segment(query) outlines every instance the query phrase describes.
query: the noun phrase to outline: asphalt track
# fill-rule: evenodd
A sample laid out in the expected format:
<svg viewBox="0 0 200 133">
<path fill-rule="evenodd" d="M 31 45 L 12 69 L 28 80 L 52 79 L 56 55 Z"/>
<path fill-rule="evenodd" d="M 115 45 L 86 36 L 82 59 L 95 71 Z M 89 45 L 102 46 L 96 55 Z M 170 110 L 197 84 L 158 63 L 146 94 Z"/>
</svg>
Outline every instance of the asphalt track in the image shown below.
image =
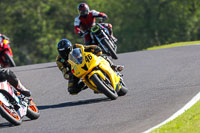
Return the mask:
<svg viewBox="0 0 200 133">
<path fill-rule="evenodd" d="M 124 76 L 124 80 L 130 90 L 125 97 L 120 97 L 116 100 L 112 101 L 108 99 L 102 94 L 95 94 L 89 89 L 84 90 L 75 96 L 70 96 L 67 92 L 67 81 L 63 79 L 61 72 L 55 66 L 55 62 L 42 64 L 24 66 L 12 68 L 25 85 L 32 91 L 32 95 L 40 111 L 41 115 L 39 119 L 32 121 L 25 117 L 21 126 L 13 126 L 0 116 L 0 133 L 81 133 L 138 133 L 143 132 L 165 120 L 181 108 L 200 91 L 200 45 L 195 46 L 179 47 L 166 49 L 147 51 L 134 52 L 122 54 L 119 54 L 119 60 L 115 61 L 116 64 L 121 64 L 125 65 Z"/>
</svg>

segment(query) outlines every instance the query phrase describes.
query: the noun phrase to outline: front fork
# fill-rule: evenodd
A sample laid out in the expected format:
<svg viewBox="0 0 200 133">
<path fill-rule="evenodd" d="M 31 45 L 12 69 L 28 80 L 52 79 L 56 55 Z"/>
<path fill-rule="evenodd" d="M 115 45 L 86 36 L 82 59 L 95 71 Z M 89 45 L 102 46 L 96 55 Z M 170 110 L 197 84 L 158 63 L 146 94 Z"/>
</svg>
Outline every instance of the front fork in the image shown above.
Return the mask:
<svg viewBox="0 0 200 133">
<path fill-rule="evenodd" d="M 19 108 L 18 108 L 17 112 L 20 116 L 21 118 L 27 114 L 28 103 L 29 103 L 28 99 L 25 99 L 27 98 L 22 95 L 18 95 L 17 98 L 18 99 L 19 99 L 18 103 L 17 104 Z"/>
</svg>

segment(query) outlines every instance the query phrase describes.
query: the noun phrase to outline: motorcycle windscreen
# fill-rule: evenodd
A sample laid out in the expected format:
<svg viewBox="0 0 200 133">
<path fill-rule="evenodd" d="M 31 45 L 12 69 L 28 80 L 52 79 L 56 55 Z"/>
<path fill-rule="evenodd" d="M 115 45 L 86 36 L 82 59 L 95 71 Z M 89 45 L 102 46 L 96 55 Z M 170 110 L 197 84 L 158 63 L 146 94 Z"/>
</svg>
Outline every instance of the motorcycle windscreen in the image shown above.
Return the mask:
<svg viewBox="0 0 200 133">
<path fill-rule="evenodd" d="M 83 60 L 83 55 L 82 57 L 81 49 L 79 48 L 75 48 L 74 50 L 73 48 L 72 55 L 72 56 L 75 60 L 77 64 L 82 64 Z"/>
</svg>

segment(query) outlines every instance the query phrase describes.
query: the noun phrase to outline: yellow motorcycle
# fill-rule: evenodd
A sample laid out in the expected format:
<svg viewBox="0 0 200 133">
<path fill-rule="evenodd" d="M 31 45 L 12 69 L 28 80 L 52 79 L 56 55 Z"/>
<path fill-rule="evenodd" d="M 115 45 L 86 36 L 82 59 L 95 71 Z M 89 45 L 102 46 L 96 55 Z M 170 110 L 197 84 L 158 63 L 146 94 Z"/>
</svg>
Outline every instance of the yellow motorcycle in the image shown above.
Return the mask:
<svg viewBox="0 0 200 133">
<path fill-rule="evenodd" d="M 118 96 L 122 96 L 126 94 L 128 90 L 125 86 L 125 85 L 122 78 L 118 73 L 113 71 L 113 70 L 110 66 L 109 62 L 102 57 L 101 56 L 97 56 L 91 52 L 85 52 L 83 46 L 79 46 L 81 47 L 73 49 L 72 53 L 70 54 L 68 62 L 71 64 L 71 70 L 73 74 L 74 75 L 82 80 L 87 86 L 93 90 L 98 93 L 102 93 L 112 100 L 114 100 L 118 98 Z"/>
</svg>

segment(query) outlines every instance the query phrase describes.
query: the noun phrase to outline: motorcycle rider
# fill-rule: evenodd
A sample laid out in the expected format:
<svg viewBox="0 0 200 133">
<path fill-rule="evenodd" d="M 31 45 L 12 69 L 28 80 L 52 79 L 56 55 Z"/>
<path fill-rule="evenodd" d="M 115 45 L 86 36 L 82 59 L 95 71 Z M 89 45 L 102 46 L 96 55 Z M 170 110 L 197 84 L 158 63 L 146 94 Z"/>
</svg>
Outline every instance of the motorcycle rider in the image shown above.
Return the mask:
<svg viewBox="0 0 200 133">
<path fill-rule="evenodd" d="M 60 71 L 62 71 L 63 75 L 66 80 L 70 80 L 68 82 L 68 92 L 73 95 L 77 94 L 86 87 L 84 83 L 80 81 L 80 79 L 74 76 L 71 71 L 71 66 L 67 61 L 67 60 L 72 58 L 72 55 L 69 53 L 71 52 L 73 48 L 80 48 L 81 44 L 75 44 L 72 49 L 72 45 L 70 41 L 66 39 L 62 39 L 58 42 L 57 46 L 57 50 L 59 54 L 56 59 L 56 63 Z M 90 45 L 88 46 L 84 46 L 86 52 L 91 52 L 96 55 L 99 56 L 102 54 L 101 48 L 96 45 Z M 108 60 L 111 65 L 112 69 L 116 71 L 121 71 L 123 70 L 123 66 L 118 65 L 114 65 L 110 60 Z"/>
<path fill-rule="evenodd" d="M 0 67 L 0 82 L 3 82 L 7 80 L 15 89 L 25 96 L 29 97 L 31 96 L 31 92 L 23 86 L 19 79 L 18 79 L 13 71 L 9 69 L 3 68 Z"/>
<path fill-rule="evenodd" d="M 4 39 L 9 40 L 9 38 L 3 34 L 0 33 L 0 37 L 2 37 Z"/>
<path fill-rule="evenodd" d="M 2 48 L 4 44 L 9 44 L 9 38 L 6 36 L 2 34 L 0 34 L 0 45 Z"/>
<path fill-rule="evenodd" d="M 22 85 L 21 81 L 17 78 L 15 74 L 12 70 L 6 68 L 2 68 L 0 65 L 0 82 L 3 82 L 7 80 L 14 88 L 25 96 L 29 97 L 31 96 L 31 92 Z M 9 43 L 9 38 L 3 34 L 0 33 L 0 38 L 2 39 L 2 43 Z"/>
<path fill-rule="evenodd" d="M 97 11 L 93 10 L 90 11 L 89 6 L 85 3 L 81 3 L 78 5 L 79 17 L 78 15 L 75 19 L 74 26 L 74 30 L 76 34 L 79 34 L 79 36 L 83 37 L 83 34 L 84 36 L 84 41 L 85 45 L 91 45 L 92 43 L 92 38 L 91 38 L 89 33 L 85 35 L 84 34 L 84 32 L 87 32 L 88 29 L 92 29 L 90 28 L 95 24 L 96 20 L 95 18 L 96 18 L 100 17 L 104 19 L 104 20 L 108 18 L 106 14 L 105 13 L 101 13 Z M 110 34 L 110 36 L 116 43 L 117 39 L 113 36 L 112 28 L 112 25 L 109 23 L 101 23 L 109 30 Z"/>
</svg>

